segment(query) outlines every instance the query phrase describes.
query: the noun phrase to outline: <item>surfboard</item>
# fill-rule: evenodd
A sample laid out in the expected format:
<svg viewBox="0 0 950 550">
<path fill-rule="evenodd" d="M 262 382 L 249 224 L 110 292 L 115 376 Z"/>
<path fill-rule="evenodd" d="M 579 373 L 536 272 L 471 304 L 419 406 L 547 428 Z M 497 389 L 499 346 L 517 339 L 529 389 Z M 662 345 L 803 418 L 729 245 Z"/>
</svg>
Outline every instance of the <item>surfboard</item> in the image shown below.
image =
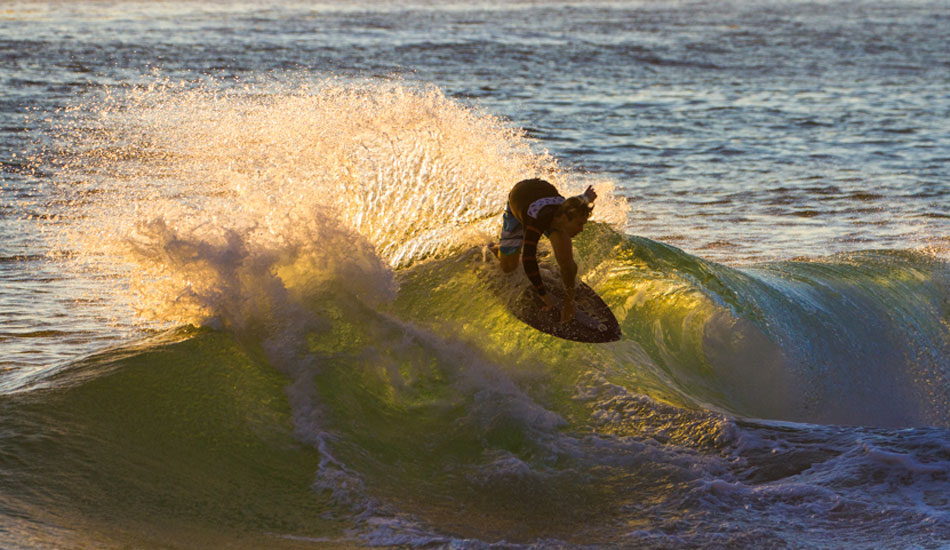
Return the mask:
<svg viewBox="0 0 950 550">
<path fill-rule="evenodd" d="M 618 321 L 605 302 L 596 292 L 583 282 L 578 282 L 575 291 L 575 300 L 576 312 L 573 320 L 565 323 L 560 322 L 561 307 L 564 295 L 563 284 L 559 275 L 542 269 L 541 274 L 547 290 L 553 296 L 556 307 L 547 310 L 543 309 L 544 303 L 532 286 L 526 287 L 508 307 L 514 316 L 531 327 L 556 337 L 579 342 L 596 343 L 605 343 L 619 340 L 622 335 Z"/>
</svg>

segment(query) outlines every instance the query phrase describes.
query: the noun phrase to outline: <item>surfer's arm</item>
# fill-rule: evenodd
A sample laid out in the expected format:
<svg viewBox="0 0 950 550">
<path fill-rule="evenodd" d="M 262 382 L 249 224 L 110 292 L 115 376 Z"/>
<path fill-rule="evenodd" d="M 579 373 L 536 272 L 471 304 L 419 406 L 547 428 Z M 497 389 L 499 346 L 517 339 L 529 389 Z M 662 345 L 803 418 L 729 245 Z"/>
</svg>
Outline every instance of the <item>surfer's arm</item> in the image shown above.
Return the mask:
<svg viewBox="0 0 950 550">
<path fill-rule="evenodd" d="M 540 296 L 545 297 L 546 291 L 540 273 L 537 258 L 537 252 L 538 242 L 542 234 L 537 228 L 529 224 L 525 224 L 524 233 L 524 239 L 522 251 L 522 262 L 526 276 L 534 287 Z M 546 304 L 549 301 L 545 300 Z"/>
<path fill-rule="evenodd" d="M 564 286 L 565 295 L 564 304 L 562 310 L 561 321 L 565 322 L 573 318 L 575 311 L 574 299 L 576 282 L 577 266 L 573 258 L 572 239 L 562 232 L 558 231 L 553 231 L 549 237 L 556 260 L 560 268 L 561 276 Z"/>
</svg>

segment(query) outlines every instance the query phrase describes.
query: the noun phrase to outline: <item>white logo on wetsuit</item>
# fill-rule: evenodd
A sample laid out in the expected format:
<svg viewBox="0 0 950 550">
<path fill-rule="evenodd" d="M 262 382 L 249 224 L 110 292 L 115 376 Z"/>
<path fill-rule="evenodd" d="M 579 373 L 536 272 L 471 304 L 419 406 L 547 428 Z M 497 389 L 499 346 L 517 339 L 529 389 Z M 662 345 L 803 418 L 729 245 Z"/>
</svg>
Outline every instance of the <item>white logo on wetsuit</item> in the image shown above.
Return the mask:
<svg viewBox="0 0 950 550">
<path fill-rule="evenodd" d="M 565 202 L 565 198 L 561 196 L 555 196 L 551 197 L 547 197 L 536 200 L 530 204 L 526 212 L 528 216 L 536 219 L 540 210 L 546 206 L 553 205 L 559 205 Z"/>
</svg>

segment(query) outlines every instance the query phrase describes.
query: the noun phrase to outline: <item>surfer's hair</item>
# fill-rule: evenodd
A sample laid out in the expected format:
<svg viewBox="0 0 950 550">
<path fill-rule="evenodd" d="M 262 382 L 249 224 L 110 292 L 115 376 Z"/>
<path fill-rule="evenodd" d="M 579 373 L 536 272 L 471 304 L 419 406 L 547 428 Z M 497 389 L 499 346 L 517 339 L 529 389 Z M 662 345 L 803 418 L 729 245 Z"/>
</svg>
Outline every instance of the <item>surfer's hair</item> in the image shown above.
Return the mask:
<svg viewBox="0 0 950 550">
<path fill-rule="evenodd" d="M 579 216 L 583 217 L 585 220 L 588 219 L 593 209 L 594 205 L 577 196 L 566 199 L 559 207 L 555 215 L 564 215 L 569 219 L 573 219 Z"/>
</svg>

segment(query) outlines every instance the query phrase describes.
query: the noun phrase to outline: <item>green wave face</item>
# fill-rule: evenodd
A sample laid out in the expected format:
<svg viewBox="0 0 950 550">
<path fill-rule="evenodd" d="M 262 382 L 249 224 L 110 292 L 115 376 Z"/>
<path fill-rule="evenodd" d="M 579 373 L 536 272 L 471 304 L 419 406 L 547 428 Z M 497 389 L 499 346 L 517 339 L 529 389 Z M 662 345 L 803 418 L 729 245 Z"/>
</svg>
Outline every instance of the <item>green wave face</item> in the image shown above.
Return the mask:
<svg viewBox="0 0 950 550">
<path fill-rule="evenodd" d="M 431 262 L 402 272 L 400 294 L 392 314 L 453 342 L 462 337 L 500 366 L 518 365 L 516 373 L 530 371 L 534 360 L 551 380 L 549 387 L 562 388 L 566 397 L 577 378 L 592 371 L 633 392 L 682 407 L 710 409 L 737 416 L 803 422 L 889 426 L 945 426 L 950 420 L 950 405 L 925 382 L 946 380 L 948 335 L 948 266 L 944 261 L 919 253 L 874 251 L 811 260 L 764 264 L 741 270 L 705 261 L 662 243 L 619 234 L 602 224 L 591 224 L 576 244 L 584 280 L 600 293 L 622 324 L 624 339 L 608 345 L 573 344 L 545 336 L 513 320 L 506 308 L 518 279 L 499 275 L 492 264 L 482 263 L 478 254 Z"/>
<path fill-rule="evenodd" d="M 328 500 L 309 489 L 320 460 L 319 452 L 295 440 L 286 392 L 287 379 L 228 335 L 205 330 L 181 332 L 168 336 L 174 343 L 149 343 L 97 355 L 63 370 L 48 388 L 7 395 L 0 401 L 0 422 L 3 426 L 2 493 L 10 498 L 6 518 L 31 518 L 21 523 L 10 522 L 9 531 L 22 547 L 213 547 L 240 542 L 239 547 L 255 547 L 265 533 L 322 534 L 338 532 L 340 527 L 320 516 L 333 508 Z M 265 535 L 269 548 L 282 541 Z"/>
<path fill-rule="evenodd" d="M 401 510 L 414 510 L 429 523 L 464 537 L 498 540 L 520 533 L 528 541 L 544 536 L 581 541 L 603 531 L 623 502 L 662 502 L 680 484 L 689 485 L 690 474 L 656 467 L 630 475 L 630 441 L 654 437 L 677 448 L 711 453 L 732 444 L 730 417 L 764 418 L 788 421 L 890 425 L 946 425 L 946 400 L 877 402 L 895 393 L 895 377 L 916 397 L 914 368 L 947 369 L 937 352 L 947 346 L 945 290 L 938 278 L 945 265 L 924 256 L 884 253 L 825 259 L 839 278 L 820 274 L 822 262 L 776 264 L 743 271 L 707 262 L 660 243 L 617 234 L 605 226 L 594 226 L 577 244 L 585 279 L 600 292 L 622 323 L 624 340 L 606 345 L 585 345 L 553 338 L 519 323 L 506 308 L 520 282 L 502 274 L 476 250 L 416 264 L 398 273 L 399 293 L 392 305 L 376 311 L 348 300 L 330 308 L 323 301 L 321 318 L 332 319 L 332 328 L 311 336 L 307 348 L 321 366 L 313 381 L 323 420 L 338 437 L 333 444 L 336 459 L 359 473 L 370 493 Z M 820 271 L 797 279 L 806 288 L 839 296 L 840 301 L 859 301 L 871 312 L 887 310 L 908 292 L 918 300 L 917 323 L 931 327 L 929 335 L 903 327 L 894 318 L 880 325 L 824 316 L 808 309 L 801 296 L 776 282 L 793 281 L 797 270 Z M 896 371 L 878 386 L 848 397 L 826 368 Z M 932 364 L 870 362 L 885 337 L 894 346 L 922 345 L 934 352 Z M 888 282 L 903 274 L 907 281 L 893 293 Z M 854 356 L 852 346 L 869 346 L 868 352 Z M 839 322 L 837 332 L 823 332 L 831 321 Z M 616 439 L 600 447 L 605 433 Z"/>
<path fill-rule="evenodd" d="M 946 396 L 919 379 L 945 380 L 948 344 L 946 264 L 921 255 L 883 252 L 735 269 L 703 261 L 671 247 L 593 224 L 576 243 L 583 278 L 602 295 L 623 326 L 620 342 L 592 345 L 559 340 L 524 326 L 506 308 L 525 282 L 504 274 L 476 248 L 418 262 L 395 272 L 399 290 L 392 302 L 364 302 L 350 281 L 326 283 L 297 303 L 300 319 L 251 323 L 244 330 L 181 330 L 159 339 L 105 352 L 72 365 L 34 389 L 4 395 L 0 403 L 2 493 L 8 497 L 5 529 L 26 546 L 179 547 L 336 547 L 412 540 L 415 545 L 448 544 L 453 540 L 611 544 L 621 523 L 627 531 L 665 509 L 688 516 L 693 508 L 687 497 L 704 475 L 748 461 L 737 417 L 804 422 L 947 426 Z"/>
</svg>

